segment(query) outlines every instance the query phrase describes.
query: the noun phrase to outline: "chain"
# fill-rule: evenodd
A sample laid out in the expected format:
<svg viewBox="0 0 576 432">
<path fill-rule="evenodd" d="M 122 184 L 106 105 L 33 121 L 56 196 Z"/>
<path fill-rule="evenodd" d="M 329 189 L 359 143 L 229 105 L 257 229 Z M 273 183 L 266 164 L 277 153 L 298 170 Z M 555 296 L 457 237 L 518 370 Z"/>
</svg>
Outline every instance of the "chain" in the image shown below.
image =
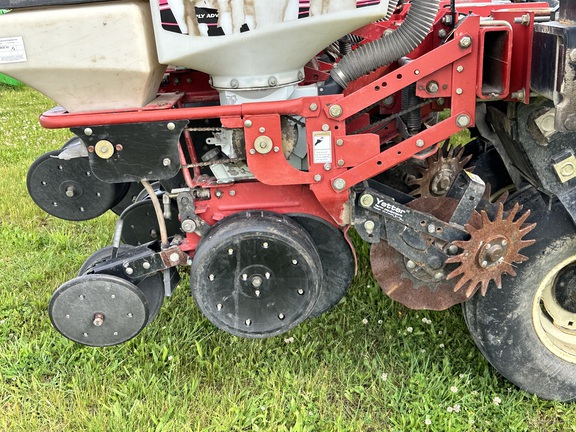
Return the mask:
<svg viewBox="0 0 576 432">
<path fill-rule="evenodd" d="M 182 168 L 208 167 L 214 165 L 226 164 L 233 163 L 241 162 L 247 160 L 244 158 L 233 158 L 231 159 L 223 159 L 215 161 L 201 162 L 193 164 L 191 164 L 183 165 Z"/>
<path fill-rule="evenodd" d="M 220 127 L 196 127 L 194 128 L 187 128 L 187 131 L 194 132 L 220 132 L 224 129 Z"/>
<path fill-rule="evenodd" d="M 353 132 L 352 134 L 359 134 L 367 131 L 371 131 L 373 133 L 379 131 L 383 127 L 392 121 L 402 116 L 431 103 L 430 101 L 426 101 L 399 112 L 377 122 L 373 123 Z"/>
</svg>

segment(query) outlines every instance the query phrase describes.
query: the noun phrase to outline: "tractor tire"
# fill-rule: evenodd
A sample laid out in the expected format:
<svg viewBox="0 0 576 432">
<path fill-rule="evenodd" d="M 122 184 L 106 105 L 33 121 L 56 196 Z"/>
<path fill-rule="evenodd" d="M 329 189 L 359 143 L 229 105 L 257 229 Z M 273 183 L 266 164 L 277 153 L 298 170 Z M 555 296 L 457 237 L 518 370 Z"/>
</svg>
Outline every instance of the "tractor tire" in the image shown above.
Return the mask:
<svg viewBox="0 0 576 432">
<path fill-rule="evenodd" d="M 538 241 L 521 252 L 530 259 L 517 268 L 517 276 L 504 278 L 502 290 L 492 285 L 484 298 L 479 292 L 463 305 L 465 321 L 476 344 L 488 361 L 507 379 L 522 389 L 543 399 L 563 401 L 576 400 L 576 227 L 568 214 L 558 201 L 550 205 L 532 188 L 515 195 L 514 199 L 532 212 L 527 222 L 537 222 L 537 227 L 527 236 Z"/>
</svg>

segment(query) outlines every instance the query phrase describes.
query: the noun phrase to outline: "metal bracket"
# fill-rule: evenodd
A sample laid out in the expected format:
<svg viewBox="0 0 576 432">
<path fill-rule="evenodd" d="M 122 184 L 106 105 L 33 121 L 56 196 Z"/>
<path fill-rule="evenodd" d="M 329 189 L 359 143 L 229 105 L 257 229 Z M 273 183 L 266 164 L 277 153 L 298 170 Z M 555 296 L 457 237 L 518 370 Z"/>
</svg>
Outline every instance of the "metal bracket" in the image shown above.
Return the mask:
<svg viewBox="0 0 576 432">
<path fill-rule="evenodd" d="M 450 219 L 449 223 L 464 226 L 469 220 L 480 201 L 484 193 L 486 186 L 482 179 L 476 175 L 463 170 L 459 175 L 446 196 L 459 200 L 458 204 L 453 214 Z"/>
</svg>

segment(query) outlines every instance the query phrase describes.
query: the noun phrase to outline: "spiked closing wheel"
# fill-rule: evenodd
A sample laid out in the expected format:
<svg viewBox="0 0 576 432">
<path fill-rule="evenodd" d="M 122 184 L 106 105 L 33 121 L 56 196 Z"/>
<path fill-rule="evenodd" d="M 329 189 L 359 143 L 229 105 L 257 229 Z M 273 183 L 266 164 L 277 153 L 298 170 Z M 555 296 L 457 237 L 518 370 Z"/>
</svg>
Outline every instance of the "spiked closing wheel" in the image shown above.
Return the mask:
<svg viewBox="0 0 576 432">
<path fill-rule="evenodd" d="M 195 254 L 191 269 L 191 291 L 200 309 L 213 324 L 223 330 L 240 337 L 261 338 L 276 336 L 293 328 L 310 316 L 320 295 L 323 271 L 320 257 L 313 241 L 306 231 L 288 217 L 263 211 L 250 211 L 228 217 L 216 224 L 202 240 Z"/>
<path fill-rule="evenodd" d="M 485 211 L 481 211 L 481 221 L 479 225 L 471 224 L 466 224 L 465 228 L 471 235 L 470 240 L 453 242 L 453 245 L 463 249 L 463 253 L 447 258 L 446 263 L 460 263 L 460 265 L 448 275 L 446 279 L 451 279 L 461 275 L 453 290 L 458 291 L 467 285 L 465 290 L 467 297 L 471 296 L 480 288 L 482 295 L 486 295 L 489 283 L 492 279 L 498 288 L 502 287 L 501 276 L 505 274 L 517 276 L 512 264 L 527 261 L 527 257 L 519 253 L 521 249 L 533 244 L 536 240 L 521 240 L 524 236 L 535 228 L 536 223 L 523 225 L 530 214 L 530 210 L 526 211 L 515 222 L 514 219 L 520 209 L 520 205 L 517 202 L 505 218 L 502 203 L 498 203 L 498 209 L 492 221 Z"/>
<path fill-rule="evenodd" d="M 463 158 L 464 147 L 454 156 L 454 149 L 452 149 L 444 156 L 444 149 L 439 149 L 435 155 L 431 156 L 425 160 L 426 167 L 417 168 L 422 177 L 410 180 L 409 185 L 418 186 L 410 194 L 414 196 L 423 197 L 423 198 L 445 196 L 456 178 L 472 157 L 472 154 Z"/>
</svg>

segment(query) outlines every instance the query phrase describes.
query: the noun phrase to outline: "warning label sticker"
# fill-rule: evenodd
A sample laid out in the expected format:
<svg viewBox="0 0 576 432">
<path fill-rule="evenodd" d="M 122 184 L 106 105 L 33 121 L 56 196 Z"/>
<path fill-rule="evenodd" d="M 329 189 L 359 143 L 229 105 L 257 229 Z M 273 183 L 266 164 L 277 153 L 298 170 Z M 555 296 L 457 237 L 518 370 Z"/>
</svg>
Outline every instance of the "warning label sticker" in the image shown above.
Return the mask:
<svg viewBox="0 0 576 432">
<path fill-rule="evenodd" d="M 317 164 L 332 163 L 332 146 L 331 131 L 317 131 L 313 133 L 313 163 Z"/>
<path fill-rule="evenodd" d="M 25 49 L 22 37 L 18 36 L 16 37 L 0 38 L 0 64 L 14 63 L 21 62 L 26 62 L 27 60 Z"/>
</svg>

